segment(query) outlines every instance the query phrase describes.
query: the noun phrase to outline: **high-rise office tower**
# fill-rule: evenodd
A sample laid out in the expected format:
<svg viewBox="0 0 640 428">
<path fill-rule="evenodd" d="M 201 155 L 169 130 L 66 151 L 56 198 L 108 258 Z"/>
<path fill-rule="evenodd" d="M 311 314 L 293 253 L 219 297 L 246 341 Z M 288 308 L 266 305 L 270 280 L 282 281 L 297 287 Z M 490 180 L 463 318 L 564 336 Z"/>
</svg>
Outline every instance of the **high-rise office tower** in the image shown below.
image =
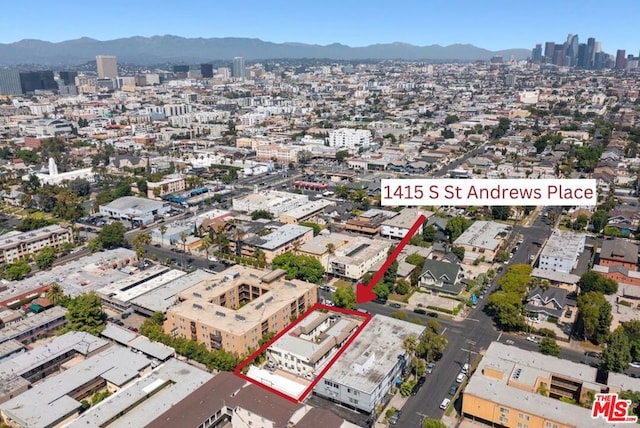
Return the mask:
<svg viewBox="0 0 640 428">
<path fill-rule="evenodd" d="M 595 48 L 596 43 L 595 38 L 588 38 L 587 43 L 587 48 L 586 59 L 585 68 L 589 69 L 593 68 L 594 61 L 595 57 L 595 52 L 596 52 Z"/>
<path fill-rule="evenodd" d="M 107 56 L 98 55 L 96 58 L 97 70 L 99 79 L 103 79 L 108 78 L 115 79 L 118 75 L 116 57 L 114 56 Z"/>
<path fill-rule="evenodd" d="M 565 58 L 566 54 L 564 45 L 555 45 L 555 50 L 553 55 L 553 59 L 552 63 L 557 66 L 561 66 L 565 65 Z"/>
<path fill-rule="evenodd" d="M 578 68 L 585 69 L 589 68 L 588 65 L 588 45 L 584 43 L 580 43 L 582 44 L 579 44 L 577 60 L 576 65 Z"/>
<path fill-rule="evenodd" d="M 626 69 L 626 51 L 624 50 L 617 50 L 615 64 L 615 69 L 619 70 L 623 70 Z"/>
<path fill-rule="evenodd" d="M 532 56 L 531 58 L 532 62 L 536 63 L 540 63 L 542 60 L 542 45 L 540 44 L 536 44 L 536 46 L 532 51 Z"/>
<path fill-rule="evenodd" d="M 569 34 L 566 41 L 565 46 L 565 56 L 569 57 L 569 64 L 565 64 L 572 66 L 576 65 L 579 46 L 579 40 L 578 35 Z"/>
<path fill-rule="evenodd" d="M 32 93 L 38 90 L 48 91 L 49 90 L 58 90 L 58 85 L 54 78 L 53 70 L 44 70 L 43 71 L 25 72 L 20 72 L 20 82 L 23 94 Z"/>
<path fill-rule="evenodd" d="M 245 61 L 243 57 L 236 57 L 233 59 L 232 70 L 232 77 L 244 79 L 246 75 Z"/>
<path fill-rule="evenodd" d="M 556 47 L 555 42 L 546 42 L 545 45 L 544 55 L 546 64 L 547 63 L 552 63 L 553 61 L 555 51 Z"/>
<path fill-rule="evenodd" d="M 507 74 L 505 78 L 505 82 L 506 86 L 511 87 L 515 85 L 516 81 L 516 77 L 515 75 L 510 73 L 511 74 Z"/>
<path fill-rule="evenodd" d="M 201 74 L 203 78 L 212 78 L 213 76 L 213 65 L 211 64 L 200 64 L 200 68 Z"/>
<path fill-rule="evenodd" d="M 20 95 L 23 93 L 21 83 L 19 70 L 11 69 L 0 69 L 0 95 Z"/>
<path fill-rule="evenodd" d="M 74 85 L 75 83 L 75 77 L 77 76 L 77 72 L 73 71 L 60 71 L 59 74 L 60 79 L 64 82 L 64 85 Z"/>
</svg>

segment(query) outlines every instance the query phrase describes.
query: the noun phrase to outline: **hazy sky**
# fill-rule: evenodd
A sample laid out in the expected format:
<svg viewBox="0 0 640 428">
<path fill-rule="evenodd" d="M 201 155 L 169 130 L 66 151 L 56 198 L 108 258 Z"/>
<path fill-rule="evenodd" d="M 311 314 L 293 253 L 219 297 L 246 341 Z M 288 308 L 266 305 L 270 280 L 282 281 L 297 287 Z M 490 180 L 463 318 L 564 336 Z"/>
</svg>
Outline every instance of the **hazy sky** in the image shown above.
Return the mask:
<svg viewBox="0 0 640 428">
<path fill-rule="evenodd" d="M 38 0 L 2 0 L 0 19 L 0 43 L 14 42 L 23 39 L 38 39 L 50 41 L 61 41 L 85 36 L 103 40 L 139 35 L 146 36 L 170 34 L 187 37 L 253 37 L 272 42 L 297 42 L 323 44 L 340 43 L 355 46 L 399 41 L 418 45 L 466 43 L 493 50 L 512 48 L 531 48 L 537 43 L 548 41 L 564 42 L 568 33 L 579 33 L 581 43 L 591 36 L 601 41 L 603 50 L 611 54 L 621 48 L 637 56 L 640 46 L 640 26 L 638 20 L 638 0 L 523 0 L 387 0 L 383 2 L 375 0 L 292 0 L 181 0 L 177 1 L 149 0 L 110 0 L 86 2 Z"/>
</svg>

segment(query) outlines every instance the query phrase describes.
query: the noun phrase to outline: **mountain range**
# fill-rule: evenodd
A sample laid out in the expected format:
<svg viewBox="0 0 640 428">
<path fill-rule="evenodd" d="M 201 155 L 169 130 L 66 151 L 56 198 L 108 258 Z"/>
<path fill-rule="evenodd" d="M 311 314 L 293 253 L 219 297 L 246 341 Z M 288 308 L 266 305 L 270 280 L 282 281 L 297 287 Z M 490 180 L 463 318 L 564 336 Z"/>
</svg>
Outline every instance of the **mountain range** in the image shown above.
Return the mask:
<svg viewBox="0 0 640 428">
<path fill-rule="evenodd" d="M 234 57 L 243 56 L 246 61 L 289 58 L 294 59 L 373 60 L 408 60 L 463 61 L 487 60 L 496 55 L 500 55 L 507 59 L 512 56 L 518 59 L 525 59 L 531 52 L 525 49 L 513 49 L 498 51 L 491 51 L 468 44 L 418 46 L 400 42 L 383 44 L 377 44 L 361 47 L 352 47 L 337 43 L 326 45 L 295 43 L 273 43 L 254 38 L 187 38 L 169 35 L 142 37 L 138 36 L 105 41 L 101 41 L 85 37 L 56 43 L 38 40 L 27 39 L 7 44 L 0 44 L 0 66 L 9 66 L 21 64 L 32 64 L 57 66 L 82 64 L 94 60 L 96 55 L 115 55 L 120 63 L 147 65 L 167 63 L 195 63 L 230 60 Z"/>
</svg>

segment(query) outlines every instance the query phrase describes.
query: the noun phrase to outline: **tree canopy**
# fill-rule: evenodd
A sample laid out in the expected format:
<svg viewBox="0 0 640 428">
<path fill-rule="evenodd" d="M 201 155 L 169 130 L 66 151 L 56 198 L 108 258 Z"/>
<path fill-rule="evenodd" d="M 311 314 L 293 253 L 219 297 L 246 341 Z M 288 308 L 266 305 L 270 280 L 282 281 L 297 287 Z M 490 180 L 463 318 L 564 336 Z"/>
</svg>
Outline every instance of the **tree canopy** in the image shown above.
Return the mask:
<svg viewBox="0 0 640 428">
<path fill-rule="evenodd" d="M 618 283 L 611 278 L 607 278 L 597 272 L 589 271 L 582 275 L 579 280 L 578 283 L 581 293 L 585 293 L 593 291 L 605 294 L 613 294 L 617 292 L 618 288 Z"/>
<path fill-rule="evenodd" d="M 464 217 L 460 216 L 457 216 L 450 219 L 447 224 L 445 229 L 450 238 L 451 242 L 455 241 L 461 234 L 471 226 L 472 221 Z"/>
<path fill-rule="evenodd" d="M 594 291 L 582 293 L 578 296 L 577 303 L 579 314 L 579 321 L 581 324 L 584 337 L 596 344 L 602 343 L 607 338 L 607 334 L 609 330 L 612 318 L 611 311 L 611 306 L 602 293 Z"/>
<path fill-rule="evenodd" d="M 336 290 L 333 296 L 333 303 L 338 307 L 349 309 L 355 308 L 356 304 L 356 298 L 355 293 L 352 287 L 341 287 Z"/>
<path fill-rule="evenodd" d="M 252 220 L 264 219 L 271 220 L 273 219 L 273 215 L 270 211 L 262 209 L 258 210 L 256 210 L 251 213 L 251 216 Z"/>
<path fill-rule="evenodd" d="M 41 250 L 35 255 L 35 260 L 36 264 L 40 270 L 45 270 L 51 267 L 56 259 L 56 251 L 51 247 L 46 247 Z"/>
<path fill-rule="evenodd" d="M 602 356 L 603 368 L 609 371 L 618 372 L 622 372 L 628 368 L 631 361 L 631 348 L 628 337 L 622 326 L 615 329 L 607 341 L 607 345 L 603 352 Z"/>
<path fill-rule="evenodd" d="M 286 277 L 288 279 L 297 279 L 318 284 L 323 280 L 324 268 L 320 262 L 313 257 L 305 255 L 298 255 L 291 253 L 285 253 L 274 257 L 272 264 L 273 267 L 282 269 L 287 272 Z"/>
<path fill-rule="evenodd" d="M 125 226 L 121 222 L 117 222 L 117 221 L 110 224 L 105 225 L 98 234 L 98 238 L 104 248 L 112 248 L 126 246 L 125 234 L 126 230 Z"/>
<path fill-rule="evenodd" d="M 98 336 L 105 326 L 105 315 L 102 311 L 101 304 L 101 298 L 93 293 L 82 294 L 69 300 L 66 305 L 68 310 L 66 316 L 67 322 L 61 330 L 61 334 L 70 331 L 82 331 Z"/>
</svg>

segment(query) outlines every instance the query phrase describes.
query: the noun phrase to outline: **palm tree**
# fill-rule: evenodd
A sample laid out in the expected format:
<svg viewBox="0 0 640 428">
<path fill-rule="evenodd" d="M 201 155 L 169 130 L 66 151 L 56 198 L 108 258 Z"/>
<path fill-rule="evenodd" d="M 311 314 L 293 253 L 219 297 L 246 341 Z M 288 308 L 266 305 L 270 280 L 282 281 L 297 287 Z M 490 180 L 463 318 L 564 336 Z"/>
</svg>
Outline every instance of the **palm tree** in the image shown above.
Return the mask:
<svg viewBox="0 0 640 428">
<path fill-rule="evenodd" d="M 187 232 L 182 231 L 180 234 L 180 239 L 182 243 L 183 249 L 183 267 L 186 263 L 186 258 L 185 260 L 186 254 L 186 243 L 188 236 L 186 233 Z"/>
<path fill-rule="evenodd" d="M 417 341 L 415 337 L 416 336 L 411 335 L 407 337 L 406 337 L 403 342 L 403 348 L 409 357 L 409 360 L 414 367 L 415 367 L 415 363 L 414 365 L 413 362 L 415 355 L 417 347 Z M 417 373 L 414 372 L 416 375 L 417 377 Z"/>
<path fill-rule="evenodd" d="M 46 293 L 46 298 L 50 300 L 53 305 L 58 305 L 62 303 L 65 299 L 65 295 L 63 290 L 61 286 L 54 282 Z"/>
<path fill-rule="evenodd" d="M 327 273 L 331 271 L 331 259 L 333 254 L 335 254 L 335 245 L 332 243 L 328 243 L 327 245 L 326 243 L 326 248 L 328 256 L 327 259 L 327 268 L 325 271 L 325 283 L 327 282 L 326 277 Z"/>
<path fill-rule="evenodd" d="M 236 253 L 239 257 L 242 253 L 241 252 L 242 239 L 245 235 L 246 234 L 244 230 L 238 226 L 236 225 L 235 229 L 233 233 L 236 247 Z"/>
<path fill-rule="evenodd" d="M 209 251 L 210 247 L 214 244 L 213 239 L 210 234 L 206 234 L 201 240 L 201 244 L 200 249 L 205 251 L 206 258 L 208 259 L 209 257 Z"/>
<path fill-rule="evenodd" d="M 167 230 L 167 226 L 164 224 L 162 224 L 159 229 L 160 230 L 161 238 L 161 247 L 163 247 L 163 242 L 164 236 Z"/>
</svg>

